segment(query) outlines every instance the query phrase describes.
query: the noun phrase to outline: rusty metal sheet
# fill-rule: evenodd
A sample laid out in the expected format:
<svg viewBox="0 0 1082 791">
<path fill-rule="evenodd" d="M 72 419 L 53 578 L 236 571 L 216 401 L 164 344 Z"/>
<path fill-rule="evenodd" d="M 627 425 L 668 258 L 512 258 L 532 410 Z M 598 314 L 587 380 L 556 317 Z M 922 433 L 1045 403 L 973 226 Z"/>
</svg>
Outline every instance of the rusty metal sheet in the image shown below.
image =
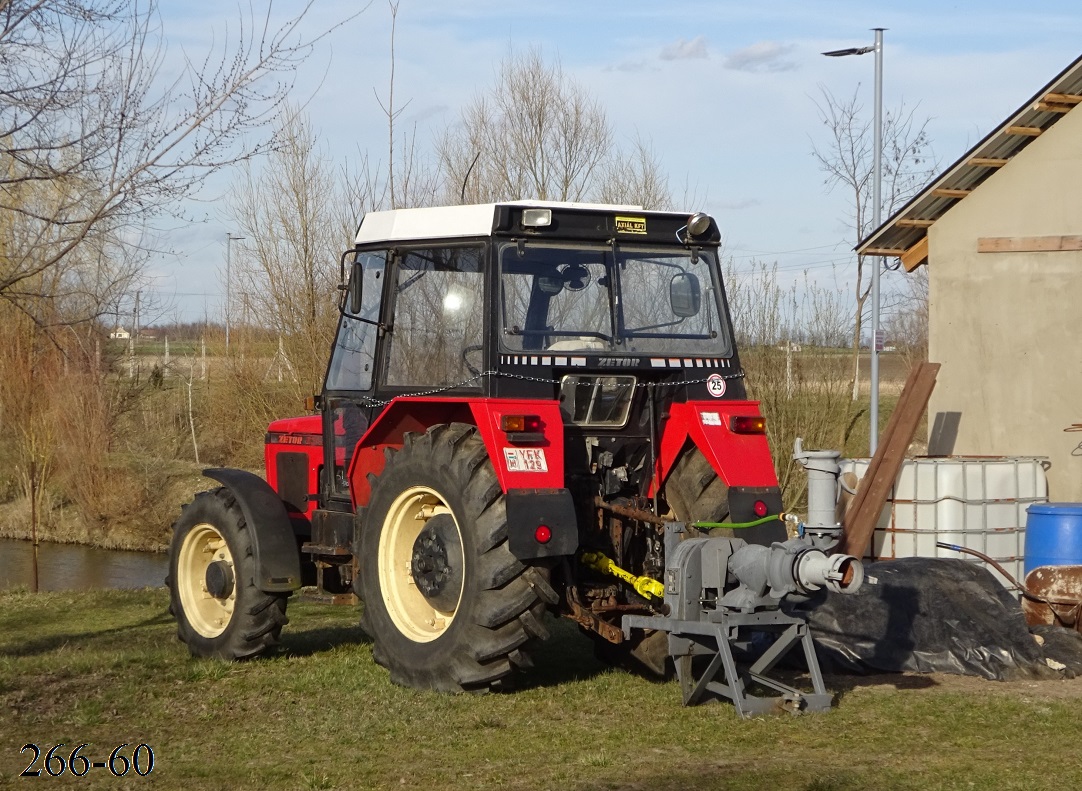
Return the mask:
<svg viewBox="0 0 1082 791">
<path fill-rule="evenodd" d="M 1042 566 L 1030 571 L 1025 580 L 1025 593 L 1021 603 L 1028 625 L 1055 625 L 1082 631 L 1082 620 L 1079 616 L 1082 609 L 1082 565 L 1065 565 L 1061 566 Z"/>
</svg>

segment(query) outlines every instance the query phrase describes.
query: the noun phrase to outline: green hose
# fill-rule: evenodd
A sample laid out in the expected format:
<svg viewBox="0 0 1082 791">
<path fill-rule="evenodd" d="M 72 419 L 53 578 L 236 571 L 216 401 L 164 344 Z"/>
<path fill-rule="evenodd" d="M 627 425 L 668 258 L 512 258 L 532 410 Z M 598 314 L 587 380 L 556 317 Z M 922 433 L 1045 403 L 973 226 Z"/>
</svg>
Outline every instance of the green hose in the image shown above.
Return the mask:
<svg viewBox="0 0 1082 791">
<path fill-rule="evenodd" d="M 710 529 L 719 528 L 729 528 L 734 529 L 749 528 L 763 524 L 771 521 L 784 519 L 784 515 L 780 514 L 776 515 L 770 515 L 753 521 L 741 523 L 696 522 L 692 524 L 693 527 Z"/>
</svg>

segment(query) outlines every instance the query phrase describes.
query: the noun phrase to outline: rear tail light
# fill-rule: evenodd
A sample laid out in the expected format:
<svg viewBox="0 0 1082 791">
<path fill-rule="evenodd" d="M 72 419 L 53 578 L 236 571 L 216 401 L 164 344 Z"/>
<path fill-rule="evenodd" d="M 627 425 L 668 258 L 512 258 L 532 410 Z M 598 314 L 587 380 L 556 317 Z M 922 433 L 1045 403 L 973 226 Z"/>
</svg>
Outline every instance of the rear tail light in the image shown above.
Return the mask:
<svg viewBox="0 0 1082 791">
<path fill-rule="evenodd" d="M 546 544 L 551 540 L 552 536 L 551 528 L 543 524 L 536 527 L 534 536 L 536 541 L 541 544 Z"/>
<path fill-rule="evenodd" d="M 500 429 L 506 433 L 536 433 L 541 431 L 541 420 L 539 416 L 535 415 L 526 415 L 516 414 L 514 415 L 502 415 L 500 419 Z"/>
<path fill-rule="evenodd" d="M 543 430 L 543 424 L 539 415 L 517 414 L 503 414 L 499 420 L 499 427 L 505 433 L 509 443 L 520 445 L 539 444 L 546 442 Z"/>
<path fill-rule="evenodd" d="M 730 428 L 733 433 L 740 434 L 765 434 L 765 418 L 761 416 L 732 416 L 730 419 Z"/>
<path fill-rule="evenodd" d="M 767 515 L 768 511 L 768 507 L 764 501 L 760 500 L 756 500 L 753 507 L 754 512 L 757 517 L 763 517 Z"/>
</svg>

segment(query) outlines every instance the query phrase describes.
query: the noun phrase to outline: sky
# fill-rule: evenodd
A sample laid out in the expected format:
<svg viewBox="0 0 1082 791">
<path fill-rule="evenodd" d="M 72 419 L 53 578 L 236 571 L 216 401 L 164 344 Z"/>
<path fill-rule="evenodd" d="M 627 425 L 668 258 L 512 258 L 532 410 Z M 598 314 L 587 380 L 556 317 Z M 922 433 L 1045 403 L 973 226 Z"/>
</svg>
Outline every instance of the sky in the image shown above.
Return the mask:
<svg viewBox="0 0 1082 791">
<path fill-rule="evenodd" d="M 875 26 L 884 28 L 884 106 L 889 109 L 903 102 L 924 120 L 941 170 L 951 164 L 1082 53 L 1082 4 L 1058 0 L 955 2 L 859 0 L 666 0 L 546 0 L 541 4 L 498 0 L 401 0 L 397 20 L 395 66 L 396 105 L 408 103 L 398 125 L 415 127 L 422 150 L 444 127 L 457 122 L 461 108 L 491 84 L 499 64 L 510 53 L 537 47 L 600 102 L 622 144 L 641 137 L 654 147 L 678 203 L 683 196 L 716 218 L 724 236 L 724 249 L 739 269 L 759 261 L 776 264 L 785 283 L 807 276 L 828 286 L 851 291 L 855 263 L 846 194 L 828 190 L 811 148 L 826 141 L 816 105 L 824 89 L 842 98 L 857 91 L 869 118 L 873 109 L 874 55 L 826 59 L 821 51 L 873 44 Z M 377 160 L 386 149 L 386 122 L 376 96 L 386 97 L 390 68 L 390 13 L 385 0 L 374 0 L 364 12 L 323 39 L 297 73 L 295 100 L 303 101 L 330 158 L 337 160 L 367 151 Z M 158 246 L 171 252 L 152 260 L 146 291 L 160 303 L 157 321 L 222 320 L 227 233 L 237 234 L 222 200 L 231 174 L 213 180 L 188 213 L 195 221 L 163 226 Z M 170 57 L 207 48 L 214 32 L 237 23 L 238 6 L 207 0 L 159 0 Z M 304 27 L 310 35 L 357 10 L 356 2 L 318 0 Z M 883 283 L 889 289 L 902 275 L 890 274 Z"/>
</svg>

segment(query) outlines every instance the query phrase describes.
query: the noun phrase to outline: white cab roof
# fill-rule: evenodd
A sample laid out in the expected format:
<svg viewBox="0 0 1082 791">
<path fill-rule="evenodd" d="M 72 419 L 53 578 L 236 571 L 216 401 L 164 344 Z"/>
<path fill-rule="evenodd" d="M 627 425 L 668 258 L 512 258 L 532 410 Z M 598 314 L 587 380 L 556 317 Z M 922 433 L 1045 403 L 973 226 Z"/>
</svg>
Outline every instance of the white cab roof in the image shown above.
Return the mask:
<svg viewBox="0 0 1082 791">
<path fill-rule="evenodd" d="M 610 211 L 643 211 L 641 206 L 523 200 L 484 204 L 405 209 L 371 212 L 364 215 L 355 240 L 356 244 L 391 241 L 407 241 L 434 238 L 479 237 L 491 235 L 498 206 L 507 205 L 544 208 L 583 209 Z M 669 214 L 673 212 L 650 212 Z"/>
</svg>

